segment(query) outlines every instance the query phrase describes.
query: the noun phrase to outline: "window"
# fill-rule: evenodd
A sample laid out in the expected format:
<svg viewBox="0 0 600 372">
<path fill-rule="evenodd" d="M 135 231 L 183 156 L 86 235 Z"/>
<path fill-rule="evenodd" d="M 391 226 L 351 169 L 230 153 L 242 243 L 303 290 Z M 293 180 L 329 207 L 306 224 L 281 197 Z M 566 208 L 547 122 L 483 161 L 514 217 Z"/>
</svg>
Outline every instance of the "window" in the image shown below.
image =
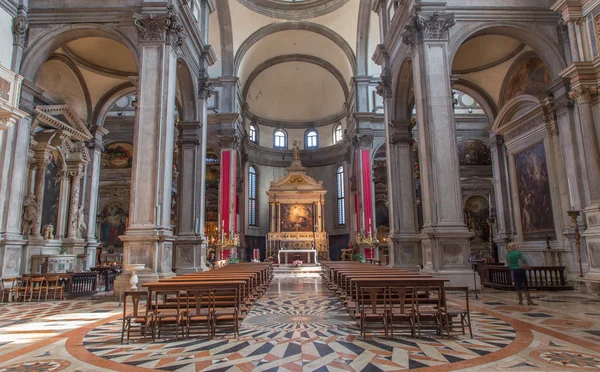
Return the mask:
<svg viewBox="0 0 600 372">
<path fill-rule="evenodd" d="M 316 130 L 312 129 L 307 132 L 306 137 L 306 147 L 309 148 L 317 148 L 318 146 L 318 135 Z"/>
<path fill-rule="evenodd" d="M 251 226 L 256 226 L 256 213 L 257 215 L 256 206 L 257 208 L 256 201 L 256 170 L 252 165 L 249 169 L 248 180 L 248 224 Z"/>
<path fill-rule="evenodd" d="M 337 183 L 337 207 L 338 221 L 338 225 L 345 225 L 345 201 L 344 178 L 344 170 L 342 165 L 337 170 L 337 177 L 336 175 Z"/>
<path fill-rule="evenodd" d="M 249 140 L 254 143 L 258 143 L 258 135 L 257 130 L 255 125 L 251 124 L 250 123 L 249 130 Z"/>
<path fill-rule="evenodd" d="M 334 127 L 333 139 L 334 137 L 334 144 L 336 144 L 342 141 L 343 137 L 343 133 L 342 126 L 343 125 L 339 124 Z"/>
<path fill-rule="evenodd" d="M 277 148 L 287 148 L 287 145 L 286 134 L 283 130 L 277 129 L 274 133 L 274 147 Z"/>
</svg>

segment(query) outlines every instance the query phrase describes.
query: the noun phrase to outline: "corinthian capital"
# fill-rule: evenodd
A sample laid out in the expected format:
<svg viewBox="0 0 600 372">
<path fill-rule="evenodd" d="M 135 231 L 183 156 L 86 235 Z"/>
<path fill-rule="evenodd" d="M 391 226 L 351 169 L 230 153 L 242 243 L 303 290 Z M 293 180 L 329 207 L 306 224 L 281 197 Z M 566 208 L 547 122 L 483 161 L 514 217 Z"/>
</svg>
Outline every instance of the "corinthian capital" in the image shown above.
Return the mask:
<svg viewBox="0 0 600 372">
<path fill-rule="evenodd" d="M 218 139 L 221 149 L 237 149 L 237 148 L 239 144 L 239 137 L 236 135 L 224 135 L 222 136 L 218 136 Z"/>
<path fill-rule="evenodd" d="M 13 19 L 12 29 L 14 44 L 19 45 L 24 47 L 25 43 L 25 38 L 27 30 L 29 25 L 27 19 L 24 15 L 19 15 Z"/>
<path fill-rule="evenodd" d="M 209 82 L 208 78 L 200 78 L 199 81 L 199 98 L 202 99 L 206 100 L 211 97 L 214 91 L 214 87 L 213 87 L 211 82 Z"/>
<path fill-rule="evenodd" d="M 157 14 L 134 14 L 134 23 L 140 33 L 142 40 L 147 41 L 162 41 L 170 43 L 176 46 L 180 46 L 183 44 L 185 36 L 183 24 L 179 20 L 177 13 L 171 11 L 165 14 L 155 15 Z"/>
<path fill-rule="evenodd" d="M 596 87 L 579 86 L 571 90 L 570 97 L 576 99 L 578 103 L 589 103 L 598 93 L 598 88 Z"/>
<path fill-rule="evenodd" d="M 456 22 L 454 17 L 454 13 L 447 13 L 441 14 L 438 12 L 428 15 L 418 12 L 412 16 L 411 20 L 407 25 L 404 32 L 402 34 L 403 42 L 408 45 L 413 46 L 420 43 L 425 40 L 442 40 L 448 38 L 448 31 Z"/>
</svg>

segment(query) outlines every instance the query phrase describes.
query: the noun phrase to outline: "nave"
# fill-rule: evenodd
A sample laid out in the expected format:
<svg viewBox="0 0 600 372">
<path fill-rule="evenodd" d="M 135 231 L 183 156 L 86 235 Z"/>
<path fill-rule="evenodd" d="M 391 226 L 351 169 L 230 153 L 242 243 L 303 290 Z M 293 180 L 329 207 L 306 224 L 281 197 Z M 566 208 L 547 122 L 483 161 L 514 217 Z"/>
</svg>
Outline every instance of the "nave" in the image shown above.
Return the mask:
<svg viewBox="0 0 600 372">
<path fill-rule="evenodd" d="M 479 299 L 470 298 L 474 337 L 453 335 L 449 338 L 441 338 L 428 334 L 415 338 L 395 336 L 393 340 L 369 334 L 366 340 L 359 336 L 359 329 L 342 304 L 315 274 L 289 274 L 276 277 L 265 295 L 257 302 L 241 325 L 238 338 L 217 335 L 215 339 L 196 338 L 179 340 L 161 339 L 154 343 L 133 339 L 130 343 L 120 344 L 122 307 L 111 297 L 80 300 L 0 305 L 0 371 L 221 371 L 394 371 L 408 369 L 439 371 L 452 370 L 533 371 L 597 370 L 600 366 L 600 314 L 597 309 L 600 300 L 592 296 L 575 292 L 535 292 L 534 298 L 540 307 L 516 306 L 515 294 L 486 289 Z M 459 296 L 453 295 L 451 300 L 460 305 L 465 303 Z"/>
</svg>

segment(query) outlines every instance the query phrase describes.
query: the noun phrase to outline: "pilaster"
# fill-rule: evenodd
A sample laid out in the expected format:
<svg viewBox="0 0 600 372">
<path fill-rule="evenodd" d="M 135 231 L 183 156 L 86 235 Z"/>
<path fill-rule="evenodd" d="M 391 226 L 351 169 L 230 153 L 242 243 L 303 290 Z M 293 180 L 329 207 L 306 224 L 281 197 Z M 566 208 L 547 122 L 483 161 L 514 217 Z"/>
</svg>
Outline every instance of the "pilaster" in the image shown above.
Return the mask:
<svg viewBox="0 0 600 372">
<path fill-rule="evenodd" d="M 413 58 L 413 69 L 419 138 L 419 147 L 424 223 L 421 242 L 424 270 L 440 276 L 448 277 L 453 285 L 473 285 L 472 272 L 468 263 L 470 248 L 469 232 L 463 221 L 462 200 L 453 108 L 453 98 L 450 77 L 451 73 L 448 58 L 448 30 L 455 24 L 454 13 L 427 13 L 418 11 L 412 17 L 403 34 L 403 42 L 412 48 Z"/>
</svg>

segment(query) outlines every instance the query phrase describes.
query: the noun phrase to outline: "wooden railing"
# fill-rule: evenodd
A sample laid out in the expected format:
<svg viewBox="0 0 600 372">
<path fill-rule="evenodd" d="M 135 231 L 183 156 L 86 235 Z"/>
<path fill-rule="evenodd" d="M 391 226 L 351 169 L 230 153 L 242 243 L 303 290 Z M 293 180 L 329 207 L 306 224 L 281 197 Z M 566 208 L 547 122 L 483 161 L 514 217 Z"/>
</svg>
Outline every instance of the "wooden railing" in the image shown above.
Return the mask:
<svg viewBox="0 0 600 372">
<path fill-rule="evenodd" d="M 68 296 L 75 296 L 89 294 L 93 294 L 97 292 L 97 287 L 98 277 L 97 273 L 91 272 L 85 272 L 81 273 L 76 273 L 70 274 L 70 278 L 67 289 Z"/>
<path fill-rule="evenodd" d="M 102 288 L 102 284 L 104 286 L 103 290 L 106 292 L 112 291 L 114 288 L 114 283 L 116 276 L 120 275 L 120 272 L 111 268 L 103 267 L 101 268 L 92 268 L 91 270 L 98 273 L 99 277 L 99 281 L 98 285 Z"/>
<path fill-rule="evenodd" d="M 533 266 L 526 270 L 529 289 L 554 290 L 572 289 L 572 286 L 566 282 L 564 271 L 565 271 L 565 266 Z M 510 269 L 505 266 L 497 266 L 483 265 L 481 272 L 481 279 L 484 286 L 501 289 L 514 289 L 514 285 L 512 279 Z"/>
</svg>

